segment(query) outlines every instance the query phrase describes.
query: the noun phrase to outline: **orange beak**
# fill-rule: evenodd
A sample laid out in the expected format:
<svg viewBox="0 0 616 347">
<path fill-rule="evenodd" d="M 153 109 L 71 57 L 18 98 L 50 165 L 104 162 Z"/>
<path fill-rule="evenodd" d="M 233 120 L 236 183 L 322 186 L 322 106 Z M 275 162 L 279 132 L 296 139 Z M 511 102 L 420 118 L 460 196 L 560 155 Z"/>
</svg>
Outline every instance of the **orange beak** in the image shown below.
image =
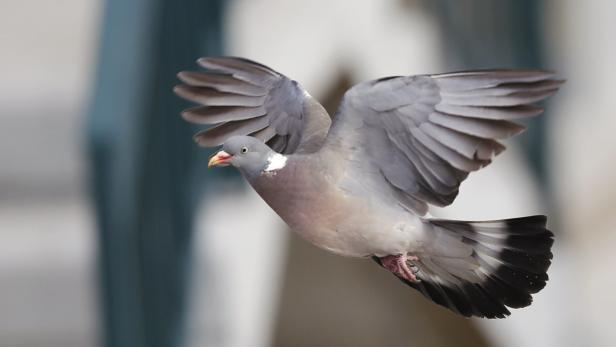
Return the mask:
<svg viewBox="0 0 616 347">
<path fill-rule="evenodd" d="M 233 156 L 226 152 L 222 150 L 221 150 L 211 157 L 208 163 L 208 167 L 222 166 L 226 166 L 230 165 L 230 161 L 233 157 Z"/>
</svg>

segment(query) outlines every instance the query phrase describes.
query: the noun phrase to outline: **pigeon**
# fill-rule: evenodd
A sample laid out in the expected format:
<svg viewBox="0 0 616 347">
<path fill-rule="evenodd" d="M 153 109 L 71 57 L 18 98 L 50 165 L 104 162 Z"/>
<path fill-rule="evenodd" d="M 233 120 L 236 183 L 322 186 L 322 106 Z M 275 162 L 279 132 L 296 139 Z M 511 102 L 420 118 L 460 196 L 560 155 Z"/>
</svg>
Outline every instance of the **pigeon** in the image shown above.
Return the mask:
<svg viewBox="0 0 616 347">
<path fill-rule="evenodd" d="M 531 304 L 532 296 L 546 286 L 552 255 L 553 233 L 546 228 L 547 216 L 539 215 L 490 221 L 460 221 L 435 218 L 429 215 L 429 206 L 449 206 L 457 196 L 460 185 L 470 173 L 486 166 L 506 148 L 499 141 L 522 132 L 526 128 L 515 121 L 539 115 L 543 110 L 536 103 L 554 94 L 564 82 L 552 72 L 536 70 L 484 70 L 434 74 L 386 77 L 360 83 L 346 91 L 333 118 L 299 83 L 262 64 L 240 57 L 205 57 L 197 61 L 203 70 L 178 72 L 180 84 L 173 89 L 177 95 L 199 105 L 183 111 L 182 116 L 187 122 L 214 125 L 194 135 L 196 142 L 203 147 L 223 147 L 208 161 L 210 167 L 231 165 L 237 169 L 260 196 L 296 233 L 319 248 L 346 257 L 369 258 L 430 300 L 465 317 L 503 318 L 511 314 L 508 308 L 522 308 Z"/>
</svg>

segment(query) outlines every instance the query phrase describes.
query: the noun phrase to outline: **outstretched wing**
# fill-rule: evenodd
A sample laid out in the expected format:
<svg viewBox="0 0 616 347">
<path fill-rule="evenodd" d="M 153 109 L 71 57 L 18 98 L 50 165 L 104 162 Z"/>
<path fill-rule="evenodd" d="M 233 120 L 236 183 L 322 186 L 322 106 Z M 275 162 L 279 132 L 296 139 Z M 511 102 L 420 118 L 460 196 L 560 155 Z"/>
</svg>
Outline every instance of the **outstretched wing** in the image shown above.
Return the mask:
<svg viewBox="0 0 616 347">
<path fill-rule="evenodd" d="M 235 135 L 251 135 L 264 141 L 273 149 L 281 153 L 312 152 L 321 147 L 330 126 L 330 117 L 320 104 L 309 95 L 298 83 L 263 65 L 246 59 L 233 57 L 206 57 L 198 60 L 199 64 L 208 70 L 204 72 L 183 71 L 177 75 L 184 84 L 176 86 L 174 90 L 177 95 L 202 105 L 182 111 L 182 115 L 187 121 L 202 124 L 214 124 L 216 125 L 195 135 L 195 139 L 201 146 L 210 147 L 221 145 L 228 138 Z"/>
<path fill-rule="evenodd" d="M 542 113 L 542 108 L 531 105 L 555 93 L 563 82 L 553 79 L 554 73 L 530 70 L 491 70 L 429 75 L 384 78 L 359 84 L 347 91 L 335 118 L 326 145 L 345 153 L 353 170 L 364 170 L 373 174 L 363 175 L 359 172 L 354 177 L 382 180 L 381 185 L 387 185 L 401 202 L 421 214 L 425 213 L 428 204 L 443 206 L 451 204 L 457 195 L 459 186 L 469 173 L 488 165 L 494 156 L 506 149 L 498 140 L 520 133 L 525 127 L 513 121 Z"/>
</svg>

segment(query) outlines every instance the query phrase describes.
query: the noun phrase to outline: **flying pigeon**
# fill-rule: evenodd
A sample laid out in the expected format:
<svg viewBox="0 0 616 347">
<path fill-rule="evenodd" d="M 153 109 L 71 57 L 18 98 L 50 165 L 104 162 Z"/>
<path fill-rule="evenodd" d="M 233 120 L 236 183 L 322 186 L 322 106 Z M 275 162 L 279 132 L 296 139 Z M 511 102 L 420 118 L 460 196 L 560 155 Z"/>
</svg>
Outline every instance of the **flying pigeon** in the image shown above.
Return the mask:
<svg viewBox="0 0 616 347">
<path fill-rule="evenodd" d="M 387 77 L 360 83 L 346 91 L 333 120 L 322 106 L 297 82 L 257 62 L 237 57 L 206 57 L 198 60 L 204 71 L 183 71 L 177 75 L 183 83 L 175 87 L 175 94 L 201 105 L 182 111 L 182 117 L 189 122 L 216 125 L 196 134 L 195 141 L 203 147 L 223 146 L 209 161 L 208 166 L 234 166 L 264 200 L 294 231 L 319 248 L 346 257 L 369 258 L 432 301 L 464 316 L 503 318 L 510 314 L 509 308 L 530 306 L 533 294 L 545 287 L 552 256 L 553 233 L 546 229 L 546 217 L 541 215 L 491 221 L 461 221 L 432 218 L 428 212 L 429 206 L 447 206 L 455 200 L 461 183 L 470 173 L 488 165 L 505 147 L 498 141 L 520 133 L 525 128 L 514 121 L 539 115 L 544 109 L 533 104 L 554 94 L 564 81 L 556 79 L 554 73 L 535 70 L 487 70 L 425 75 Z"/>
</svg>

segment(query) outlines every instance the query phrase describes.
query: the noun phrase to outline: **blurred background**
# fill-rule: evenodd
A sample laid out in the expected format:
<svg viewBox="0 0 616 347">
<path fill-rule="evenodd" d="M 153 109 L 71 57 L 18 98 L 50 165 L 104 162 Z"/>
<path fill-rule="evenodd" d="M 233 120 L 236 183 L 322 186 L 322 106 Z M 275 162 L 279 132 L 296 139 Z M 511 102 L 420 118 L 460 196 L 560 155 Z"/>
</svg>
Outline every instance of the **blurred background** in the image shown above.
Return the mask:
<svg viewBox="0 0 616 347">
<path fill-rule="evenodd" d="M 616 309 L 615 245 L 616 157 L 616 100 L 612 81 L 616 79 L 615 2 L 606 0 L 488 1 L 357 0 L 353 1 L 224 0 L 0 0 L 0 347 L 253 346 L 615 346 L 612 312 Z M 345 89 L 359 81 L 389 75 L 412 74 L 476 68 L 521 67 L 554 69 L 569 82 L 548 104 L 548 110 L 489 167 L 468 177 L 455 204 L 433 214 L 458 219 L 490 219 L 545 213 L 556 238 L 550 282 L 529 307 L 498 321 L 461 318 L 431 303 L 370 262 L 332 256 L 296 238 L 231 169 L 205 170 L 208 152 L 191 142 L 196 128 L 181 121 L 179 111 L 188 105 L 171 93 L 179 70 L 195 69 L 198 56 L 223 54 L 244 56 L 262 62 L 299 81 L 332 112 Z"/>
</svg>

